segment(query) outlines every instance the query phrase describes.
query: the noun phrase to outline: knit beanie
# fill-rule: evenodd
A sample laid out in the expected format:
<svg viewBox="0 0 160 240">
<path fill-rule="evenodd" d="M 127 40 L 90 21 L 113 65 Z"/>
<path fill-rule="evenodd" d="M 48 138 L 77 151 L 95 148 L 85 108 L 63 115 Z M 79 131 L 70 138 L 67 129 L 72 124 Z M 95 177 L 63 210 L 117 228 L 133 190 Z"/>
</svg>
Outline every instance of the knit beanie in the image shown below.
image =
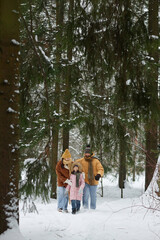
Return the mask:
<svg viewBox="0 0 160 240">
<path fill-rule="evenodd" d="M 87 145 L 85 149 L 85 153 L 87 153 L 91 154 L 92 153 L 90 145 Z"/>
<path fill-rule="evenodd" d="M 62 158 L 66 159 L 70 159 L 71 157 L 71 155 L 68 149 L 67 148 L 63 154 L 62 153 Z"/>
</svg>

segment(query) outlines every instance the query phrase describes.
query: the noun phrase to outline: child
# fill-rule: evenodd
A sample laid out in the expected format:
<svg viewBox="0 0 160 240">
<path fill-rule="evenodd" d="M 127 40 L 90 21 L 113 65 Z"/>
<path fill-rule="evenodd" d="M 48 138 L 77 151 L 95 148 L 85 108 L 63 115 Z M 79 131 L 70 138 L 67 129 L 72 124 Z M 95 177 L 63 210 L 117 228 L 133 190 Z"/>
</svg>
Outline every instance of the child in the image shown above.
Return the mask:
<svg viewBox="0 0 160 240">
<path fill-rule="evenodd" d="M 68 185 L 66 189 L 69 193 L 70 190 L 70 197 L 72 208 L 72 214 L 76 214 L 76 212 L 80 210 L 80 203 L 82 199 L 83 191 L 83 189 L 85 185 L 84 179 L 82 173 L 82 167 L 80 163 L 76 162 L 74 162 L 71 167 L 71 171 L 70 180 L 72 183 L 72 185 Z"/>
</svg>

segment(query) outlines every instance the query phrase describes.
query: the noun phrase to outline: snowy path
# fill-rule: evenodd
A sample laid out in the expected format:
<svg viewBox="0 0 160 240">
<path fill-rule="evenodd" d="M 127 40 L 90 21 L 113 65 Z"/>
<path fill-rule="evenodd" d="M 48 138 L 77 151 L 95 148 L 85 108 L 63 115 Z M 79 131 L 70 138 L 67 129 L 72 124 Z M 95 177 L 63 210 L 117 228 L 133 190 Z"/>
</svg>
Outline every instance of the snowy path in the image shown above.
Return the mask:
<svg viewBox="0 0 160 240">
<path fill-rule="evenodd" d="M 81 209 L 81 212 L 76 215 L 71 215 L 71 207 L 69 206 L 70 213 L 61 213 L 57 212 L 57 204 L 56 200 L 52 200 L 49 204 L 41 204 L 40 202 L 36 202 L 36 204 L 39 214 L 33 213 L 28 213 L 25 215 L 21 210 L 20 215 L 20 231 L 26 240 L 56 240 L 60 239 L 67 240 L 73 239 L 78 240 L 96 240 L 100 239 L 111 240 L 156 240 L 160 239 L 160 213 L 146 212 L 148 211 L 140 206 L 139 207 L 134 205 L 143 205 L 139 198 L 142 194 L 143 190 L 143 184 L 141 180 L 130 187 L 127 187 L 124 193 L 124 199 L 120 199 L 120 191 L 116 184 L 106 180 L 104 182 L 104 197 L 102 198 L 98 195 L 97 204 L 97 209 L 94 211 L 88 210 L 88 211 Z M 22 203 L 19 208 L 22 209 Z"/>
</svg>

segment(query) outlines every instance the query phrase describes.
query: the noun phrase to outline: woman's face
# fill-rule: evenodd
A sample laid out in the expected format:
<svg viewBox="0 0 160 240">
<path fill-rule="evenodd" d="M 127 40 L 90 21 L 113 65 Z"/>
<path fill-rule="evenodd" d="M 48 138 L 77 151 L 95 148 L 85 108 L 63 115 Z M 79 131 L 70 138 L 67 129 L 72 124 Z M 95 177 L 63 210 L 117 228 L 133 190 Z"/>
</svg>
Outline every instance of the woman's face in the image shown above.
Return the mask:
<svg viewBox="0 0 160 240">
<path fill-rule="evenodd" d="M 73 169 L 76 173 L 78 171 L 78 167 L 76 166 L 75 165 Z"/>
</svg>

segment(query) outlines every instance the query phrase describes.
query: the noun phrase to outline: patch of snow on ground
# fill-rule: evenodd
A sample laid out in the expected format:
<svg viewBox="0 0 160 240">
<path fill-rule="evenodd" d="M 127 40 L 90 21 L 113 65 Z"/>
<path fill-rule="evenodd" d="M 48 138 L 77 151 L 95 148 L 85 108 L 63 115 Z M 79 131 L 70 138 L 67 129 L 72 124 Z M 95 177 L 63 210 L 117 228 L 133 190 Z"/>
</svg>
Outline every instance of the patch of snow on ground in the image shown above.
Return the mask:
<svg viewBox="0 0 160 240">
<path fill-rule="evenodd" d="M 160 213 L 149 211 L 143 207 L 140 196 L 144 193 L 144 176 L 139 177 L 135 183 L 128 183 L 124 192 L 124 198 L 120 199 L 120 190 L 117 181 L 111 176 L 107 176 L 103 179 L 104 187 L 104 196 L 103 198 L 97 193 L 97 210 L 84 210 L 82 206 L 80 213 L 73 215 L 71 213 L 71 205 L 69 205 L 69 213 L 59 213 L 57 210 L 57 200 L 52 200 L 47 204 L 43 204 L 39 201 L 36 201 L 36 206 L 38 210 L 39 214 L 31 213 L 24 215 L 22 211 L 20 213 L 20 229 L 26 240 L 56 240 L 60 239 L 67 240 L 73 239 L 80 240 L 96 240 L 98 239 L 115 240 L 156 240 L 160 239 Z M 22 209 L 22 202 L 20 205 L 20 209 Z M 99 188 L 98 190 L 99 194 L 101 192 Z"/>
<path fill-rule="evenodd" d="M 20 232 L 18 227 L 15 227 L 11 230 L 7 230 L 4 234 L 0 235 L 0 240 L 26 240 L 22 235 Z"/>
<path fill-rule="evenodd" d="M 69 213 L 61 213 L 57 211 L 57 200 L 51 200 L 48 204 L 41 203 L 41 200 L 34 201 L 38 210 L 38 213 L 24 213 L 22 210 L 24 204 L 20 201 L 20 229 L 16 228 L 12 230 L 9 230 L 4 234 L 0 236 L 0 240 L 60 240 L 58 239 L 69 240 L 73 239 L 80 240 L 95 240 L 99 239 L 110 240 L 160 240 L 160 211 L 150 211 L 143 207 L 142 197 L 144 194 L 144 177 L 143 175 L 137 178 L 135 182 L 128 181 L 124 190 L 124 198 L 120 199 L 121 193 L 118 187 L 118 181 L 112 175 L 108 175 L 103 179 L 104 191 L 104 197 L 100 197 L 101 190 L 99 185 L 97 196 L 97 210 L 85 210 L 81 206 L 81 211 L 75 215 L 71 215 L 71 205 L 68 206 Z"/>
</svg>

